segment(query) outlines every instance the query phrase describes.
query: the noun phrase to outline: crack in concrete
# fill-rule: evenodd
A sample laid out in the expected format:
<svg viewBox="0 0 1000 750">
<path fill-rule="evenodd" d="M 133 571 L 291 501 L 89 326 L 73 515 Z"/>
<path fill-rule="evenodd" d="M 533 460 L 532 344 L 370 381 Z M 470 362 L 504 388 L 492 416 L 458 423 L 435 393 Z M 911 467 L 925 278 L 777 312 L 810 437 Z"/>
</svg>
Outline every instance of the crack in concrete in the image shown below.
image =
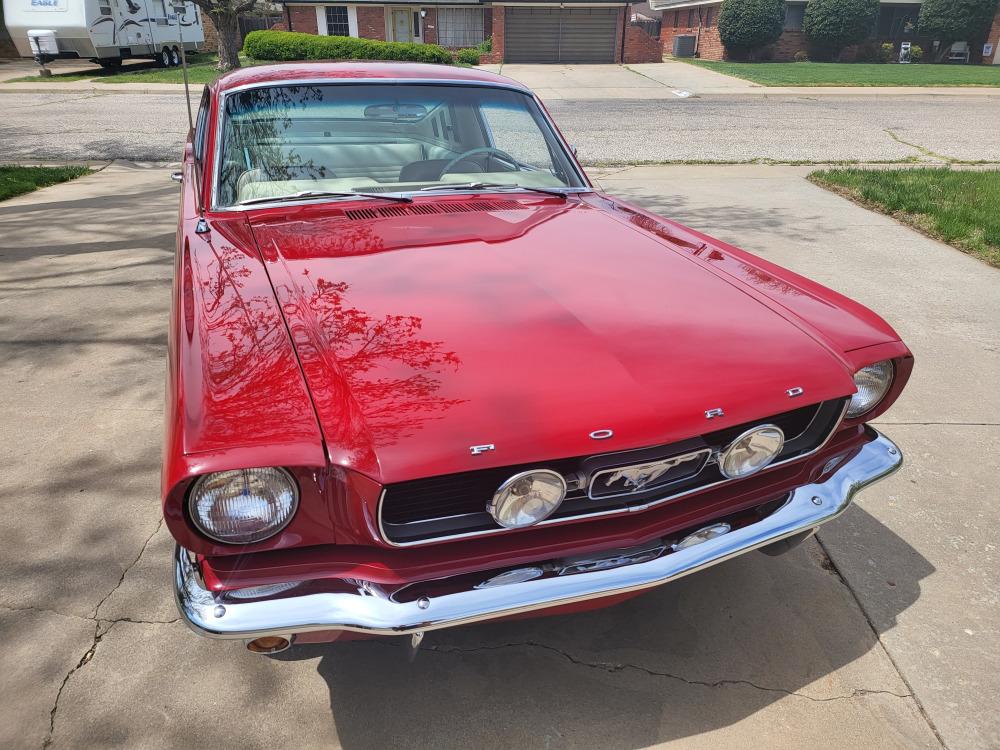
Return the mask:
<svg viewBox="0 0 1000 750">
<path fill-rule="evenodd" d="M 113 624 L 123 622 L 138 624 L 170 624 L 180 621 L 179 617 L 168 620 L 149 620 L 137 619 L 129 617 L 111 618 L 98 618 L 61 612 L 53 609 L 31 606 L 18 606 L 0 605 L 0 609 L 13 612 L 35 612 L 51 614 L 63 617 L 83 620 L 96 623 L 109 623 Z"/>
<path fill-rule="evenodd" d="M 858 697 L 876 694 L 883 694 L 902 699 L 914 699 L 913 693 L 900 694 L 887 690 L 856 688 L 850 694 L 833 696 L 823 698 L 810 696 L 799 692 L 783 688 L 764 686 L 742 679 L 724 679 L 713 681 L 692 680 L 676 674 L 656 670 L 636 664 L 624 663 L 593 662 L 580 659 L 556 647 L 532 641 L 468 648 L 427 645 L 420 650 L 442 653 L 471 653 L 512 648 L 536 648 L 548 651 L 558 655 L 575 665 L 615 673 L 628 670 L 633 670 L 652 677 L 661 677 L 677 681 L 688 685 L 712 688 L 731 686 L 743 686 L 766 692 L 774 692 L 819 703 L 852 699 Z"/>
<path fill-rule="evenodd" d="M 123 583 L 128 573 L 140 560 L 152 538 L 158 533 L 163 524 L 163 517 L 161 516 L 154 530 L 146 539 L 142 545 L 139 552 L 133 561 L 124 568 L 118 581 L 115 585 L 101 600 L 94 609 L 91 615 L 90 619 L 98 619 L 99 610 L 106 602 L 120 587 Z"/>
<path fill-rule="evenodd" d="M 152 538 L 158 533 L 163 524 L 163 518 L 161 517 L 152 533 L 144 541 L 137 556 L 126 566 L 117 582 L 95 607 L 89 617 L 71 616 L 95 622 L 94 636 L 91 644 L 74 667 L 68 671 L 61 683 L 50 713 L 50 724 L 49 729 L 42 743 L 42 750 L 49 747 L 53 740 L 54 727 L 61 697 L 66 686 L 74 674 L 92 660 L 101 641 L 112 629 L 117 624 L 123 622 L 138 624 L 169 624 L 177 622 L 180 618 L 165 621 L 151 620 L 140 620 L 127 617 L 117 618 L 100 618 L 98 614 L 100 609 L 123 583 L 128 573 L 140 560 Z M 32 609 L 62 614 L 51 610 L 41 610 L 41 608 L 29 607 L 22 608 L 4 607 L 13 611 Z"/>
<path fill-rule="evenodd" d="M 43 740 L 42 745 L 43 750 L 51 745 L 53 739 L 55 719 L 62 693 L 73 674 L 88 663 L 93 657 L 99 643 L 105 634 L 110 631 L 114 624 L 113 622 L 102 634 L 100 621 L 95 621 L 95 627 L 93 640 L 90 646 L 77 663 L 65 676 L 59 688 L 52 708 L 50 712 L 50 724 L 48 732 Z"/>
<path fill-rule="evenodd" d="M 829 553 L 820 536 L 821 532 L 814 535 L 819 549 L 825 561 L 824 568 L 832 572 L 851 595 L 874 636 L 876 642 L 903 683 L 910 692 L 908 696 L 912 698 L 918 711 L 941 746 L 946 750 L 948 747 L 936 725 L 927 711 L 882 638 L 881 634 L 865 608 L 859 595 L 852 587 Z"/>
<path fill-rule="evenodd" d="M 884 132 L 897 142 L 915 149 L 923 155 L 948 163 L 954 163 L 956 160 L 950 157 L 940 154 L 920 145 L 906 141 L 901 138 L 891 129 L 885 129 Z"/>
</svg>

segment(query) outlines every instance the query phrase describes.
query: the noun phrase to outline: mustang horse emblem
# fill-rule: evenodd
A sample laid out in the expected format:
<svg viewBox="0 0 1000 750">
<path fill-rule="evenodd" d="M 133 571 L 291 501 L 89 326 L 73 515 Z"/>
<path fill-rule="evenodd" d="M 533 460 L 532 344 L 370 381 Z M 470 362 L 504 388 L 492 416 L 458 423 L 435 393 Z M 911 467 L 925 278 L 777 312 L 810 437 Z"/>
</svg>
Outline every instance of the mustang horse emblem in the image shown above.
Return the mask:
<svg viewBox="0 0 1000 750">
<path fill-rule="evenodd" d="M 625 487 L 633 491 L 640 491 L 650 482 L 658 478 L 675 466 L 676 462 L 665 461 L 656 463 L 623 468 L 610 474 L 605 481 L 606 486 L 610 486 L 621 479 L 624 479 Z"/>
</svg>

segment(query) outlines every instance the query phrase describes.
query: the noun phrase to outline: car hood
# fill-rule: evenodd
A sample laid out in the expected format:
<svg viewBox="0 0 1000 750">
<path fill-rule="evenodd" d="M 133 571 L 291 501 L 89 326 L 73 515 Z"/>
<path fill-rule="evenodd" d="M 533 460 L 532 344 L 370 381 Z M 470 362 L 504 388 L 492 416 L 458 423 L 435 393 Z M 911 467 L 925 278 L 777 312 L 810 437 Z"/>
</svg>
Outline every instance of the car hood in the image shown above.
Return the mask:
<svg viewBox="0 0 1000 750">
<path fill-rule="evenodd" d="M 667 241 L 632 228 L 601 208 L 573 199 L 470 200 L 466 195 L 346 211 L 326 205 L 254 212 L 250 221 L 298 352 L 332 463 L 355 469 L 381 482 L 667 443 L 853 392 L 852 376 L 843 360 L 785 311 L 707 268 Z M 597 441 L 590 433 L 611 430 L 614 437 Z M 707 421 L 706 410 L 722 409 L 725 415 Z M 787 389 L 802 388 L 805 394 L 791 401 Z M 471 446 L 494 446 L 473 456 Z"/>
</svg>

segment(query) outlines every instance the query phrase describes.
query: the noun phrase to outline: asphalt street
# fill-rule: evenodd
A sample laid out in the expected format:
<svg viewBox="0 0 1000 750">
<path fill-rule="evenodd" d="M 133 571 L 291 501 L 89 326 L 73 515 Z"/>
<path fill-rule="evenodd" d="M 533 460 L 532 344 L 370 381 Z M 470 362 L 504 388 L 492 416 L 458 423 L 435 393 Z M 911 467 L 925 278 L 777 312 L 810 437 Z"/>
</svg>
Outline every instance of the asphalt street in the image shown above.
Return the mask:
<svg viewBox="0 0 1000 750">
<path fill-rule="evenodd" d="M 557 99 L 546 102 L 553 116 L 586 165 L 606 165 L 674 161 L 731 161 L 774 160 L 784 162 L 854 160 L 862 161 L 945 160 L 1000 161 L 1000 131 L 995 124 L 1000 97 L 925 96 L 843 97 L 827 96 L 736 96 L 677 99 Z M 181 94 L 0 93 L 0 161 L 81 160 L 178 161 L 186 127 L 186 115 Z"/>
<path fill-rule="evenodd" d="M 272 659 L 251 654 L 239 643 L 199 639 L 178 622 L 170 588 L 171 538 L 163 526 L 158 495 L 165 345 L 178 190 L 167 170 L 118 163 L 93 175 L 0 203 L 0 442 L 4 447 L 0 502 L 6 510 L 0 535 L 0 748 L 164 747 L 541 748 L 753 747 L 990 749 L 1000 747 L 998 621 L 995 480 L 1000 439 L 1000 332 L 1000 272 L 805 181 L 808 167 L 668 166 L 594 170 L 603 188 L 802 272 L 875 308 L 899 329 L 918 362 L 906 392 L 878 424 L 904 451 L 901 471 L 862 493 L 851 510 L 793 553 L 773 559 L 753 552 L 610 609 L 574 615 L 488 624 L 429 633 L 412 665 L 398 640 L 297 647 Z"/>
</svg>

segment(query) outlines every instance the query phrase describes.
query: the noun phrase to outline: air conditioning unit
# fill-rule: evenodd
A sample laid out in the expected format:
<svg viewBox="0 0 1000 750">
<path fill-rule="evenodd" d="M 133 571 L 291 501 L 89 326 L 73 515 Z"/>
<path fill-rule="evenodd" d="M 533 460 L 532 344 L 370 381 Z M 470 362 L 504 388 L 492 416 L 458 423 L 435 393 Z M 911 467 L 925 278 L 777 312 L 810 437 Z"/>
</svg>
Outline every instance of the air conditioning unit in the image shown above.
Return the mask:
<svg viewBox="0 0 1000 750">
<path fill-rule="evenodd" d="M 673 39 L 672 53 L 674 57 L 693 57 L 695 54 L 697 37 L 694 35 L 676 35 Z"/>
</svg>

